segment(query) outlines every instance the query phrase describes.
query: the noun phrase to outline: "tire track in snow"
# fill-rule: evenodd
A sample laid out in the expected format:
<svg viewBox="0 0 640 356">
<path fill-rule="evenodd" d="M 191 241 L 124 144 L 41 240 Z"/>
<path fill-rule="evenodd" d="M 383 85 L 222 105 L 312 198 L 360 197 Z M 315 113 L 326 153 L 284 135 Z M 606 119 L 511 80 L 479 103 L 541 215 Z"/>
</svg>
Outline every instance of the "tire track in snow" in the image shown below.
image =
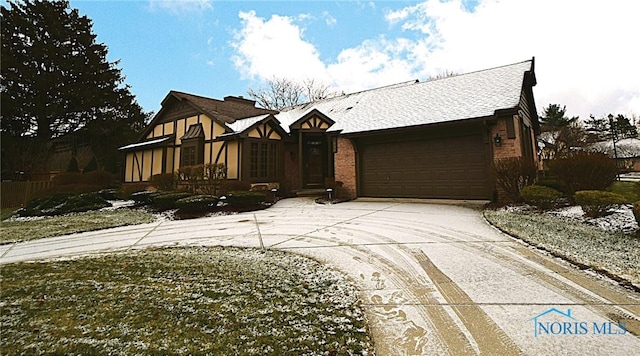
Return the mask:
<svg viewBox="0 0 640 356">
<path fill-rule="evenodd" d="M 596 314 L 603 316 L 614 322 L 624 322 L 627 330 L 634 335 L 640 336 L 640 305 L 638 300 L 631 298 L 627 295 L 615 292 L 590 278 L 572 269 L 562 265 L 548 257 L 533 251 L 518 240 L 516 246 L 501 246 L 500 241 L 490 241 L 483 239 L 481 235 L 465 233 L 456 229 L 439 226 L 431 226 L 436 236 L 456 243 L 456 247 L 487 258 L 517 273 L 525 275 L 561 295 L 575 301 L 572 305 L 582 305 Z M 554 274 L 547 273 L 536 266 L 545 268 Z M 512 240 L 511 236 L 500 233 Z"/>
<path fill-rule="evenodd" d="M 386 328 L 390 327 L 389 322 L 402 324 L 405 328 L 400 336 L 390 334 L 385 330 L 381 330 L 386 336 L 378 335 L 376 346 L 380 354 L 394 354 L 417 355 L 440 353 L 444 352 L 453 355 L 470 355 L 477 354 L 477 348 L 465 336 L 466 330 L 461 330 L 459 325 L 434 294 L 436 290 L 428 288 L 424 273 L 416 269 L 417 263 L 408 249 L 399 248 L 397 242 L 390 243 L 388 238 L 348 226 L 340 226 L 340 234 L 346 236 L 356 233 L 366 234 L 369 241 L 380 240 L 385 242 L 364 245 L 345 242 L 341 239 L 312 235 L 340 225 L 340 223 L 335 223 L 325 228 L 319 228 L 303 236 L 289 237 L 286 242 L 298 241 L 311 244 L 312 246 L 285 247 L 280 244 L 279 249 L 296 250 L 303 253 L 310 248 L 339 249 L 357 261 L 368 264 L 378 270 L 377 275 L 389 279 L 390 284 L 402 290 L 392 293 L 385 302 L 381 292 L 389 286 L 379 284 L 380 289 L 373 288 L 368 299 L 372 302 L 366 305 L 377 320 L 372 320 Z M 440 347 L 433 345 L 433 340 L 428 340 L 425 330 L 409 318 L 403 309 L 408 306 L 417 309 L 426 323 L 430 325 L 430 330 L 439 341 Z M 384 251 L 378 252 L 372 250 L 373 245 Z M 416 266 L 411 265 L 408 260 L 415 260 Z M 379 343 L 383 337 L 387 339 L 384 344 Z M 327 261 L 332 262 L 332 257 L 326 257 Z M 335 245 L 326 245 L 327 242 Z M 418 283 L 422 279 L 424 283 Z"/>
<path fill-rule="evenodd" d="M 519 355 L 523 353 L 519 348 L 504 332 L 479 306 L 475 305 L 470 297 L 454 282 L 445 274 L 437 268 L 424 252 L 414 252 L 414 258 L 419 261 L 421 266 L 442 295 L 462 321 L 472 335 L 478 346 L 480 354 L 513 355 Z"/>
<path fill-rule="evenodd" d="M 528 246 L 523 246 L 519 239 L 516 246 L 501 246 L 494 241 L 490 241 L 478 239 L 478 235 L 471 234 L 475 241 L 464 244 L 457 244 L 457 248 L 476 254 L 497 262 L 515 272 L 527 275 L 541 284 L 574 301 L 574 305 L 582 305 L 595 313 L 606 317 L 613 322 L 626 322 L 627 330 L 634 335 L 640 336 L 640 305 L 638 300 L 631 298 L 627 295 L 615 292 L 590 278 L 566 266 L 560 264 L 551 258 L 531 250 Z M 438 226 L 437 230 L 444 232 L 448 231 L 465 236 L 465 234 L 455 229 Z M 462 242 L 462 238 L 455 236 L 438 233 L 439 237 L 448 238 L 455 242 Z M 545 268 L 554 274 L 547 273 L 536 266 Z M 505 234 L 510 239 L 514 238 Z"/>
</svg>

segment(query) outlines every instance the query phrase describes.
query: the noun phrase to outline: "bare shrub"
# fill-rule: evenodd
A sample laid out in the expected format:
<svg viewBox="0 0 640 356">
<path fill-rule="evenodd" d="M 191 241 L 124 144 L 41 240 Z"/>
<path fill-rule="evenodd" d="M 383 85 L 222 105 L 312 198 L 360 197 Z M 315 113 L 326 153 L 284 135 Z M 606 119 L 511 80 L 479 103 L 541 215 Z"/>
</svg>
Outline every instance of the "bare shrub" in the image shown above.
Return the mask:
<svg viewBox="0 0 640 356">
<path fill-rule="evenodd" d="M 494 161 L 493 172 L 498 186 L 503 189 L 506 194 L 508 199 L 517 202 L 521 201 L 520 191 L 526 186 L 534 184 L 537 178 L 537 169 L 533 161 L 520 157 L 512 157 Z"/>
<path fill-rule="evenodd" d="M 617 164 L 613 158 L 601 153 L 578 151 L 569 153 L 548 162 L 549 169 L 552 174 L 560 178 L 566 184 L 569 196 L 573 196 L 577 191 L 584 190 L 604 190 L 611 185 L 614 181 L 618 172 Z"/>
</svg>

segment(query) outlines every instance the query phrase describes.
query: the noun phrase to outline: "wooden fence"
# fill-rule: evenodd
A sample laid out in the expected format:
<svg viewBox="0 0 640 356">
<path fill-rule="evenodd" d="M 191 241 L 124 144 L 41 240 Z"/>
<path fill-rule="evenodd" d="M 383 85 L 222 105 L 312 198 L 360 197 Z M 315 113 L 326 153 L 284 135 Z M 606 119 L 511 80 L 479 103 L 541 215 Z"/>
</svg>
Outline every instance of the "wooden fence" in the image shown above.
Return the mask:
<svg viewBox="0 0 640 356">
<path fill-rule="evenodd" d="M 51 181 L 28 181 L 26 182 L 1 182 L 0 193 L 1 201 L 0 206 L 3 208 L 19 207 L 24 206 L 35 193 L 39 191 L 51 187 Z"/>
</svg>

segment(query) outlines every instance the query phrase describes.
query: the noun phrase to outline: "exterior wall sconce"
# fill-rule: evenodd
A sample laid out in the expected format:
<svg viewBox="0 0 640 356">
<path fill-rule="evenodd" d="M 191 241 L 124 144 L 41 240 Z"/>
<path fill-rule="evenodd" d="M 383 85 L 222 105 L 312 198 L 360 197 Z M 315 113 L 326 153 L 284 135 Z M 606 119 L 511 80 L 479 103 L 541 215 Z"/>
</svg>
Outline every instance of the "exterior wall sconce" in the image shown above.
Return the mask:
<svg viewBox="0 0 640 356">
<path fill-rule="evenodd" d="M 497 132 L 493 140 L 496 147 L 500 147 L 502 144 L 502 138 Z"/>
</svg>

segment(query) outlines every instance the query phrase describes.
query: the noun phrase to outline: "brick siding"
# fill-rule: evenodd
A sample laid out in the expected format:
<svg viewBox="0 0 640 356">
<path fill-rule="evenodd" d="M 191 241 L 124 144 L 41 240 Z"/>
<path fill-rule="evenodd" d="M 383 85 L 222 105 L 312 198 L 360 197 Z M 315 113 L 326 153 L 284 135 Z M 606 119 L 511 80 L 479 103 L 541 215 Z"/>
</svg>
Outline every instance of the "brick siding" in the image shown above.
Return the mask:
<svg viewBox="0 0 640 356">
<path fill-rule="evenodd" d="M 341 137 L 337 137 L 337 151 L 334 155 L 335 180 L 343 182 L 344 198 L 355 198 L 357 194 L 356 163 L 356 153 L 351 140 Z"/>
</svg>

